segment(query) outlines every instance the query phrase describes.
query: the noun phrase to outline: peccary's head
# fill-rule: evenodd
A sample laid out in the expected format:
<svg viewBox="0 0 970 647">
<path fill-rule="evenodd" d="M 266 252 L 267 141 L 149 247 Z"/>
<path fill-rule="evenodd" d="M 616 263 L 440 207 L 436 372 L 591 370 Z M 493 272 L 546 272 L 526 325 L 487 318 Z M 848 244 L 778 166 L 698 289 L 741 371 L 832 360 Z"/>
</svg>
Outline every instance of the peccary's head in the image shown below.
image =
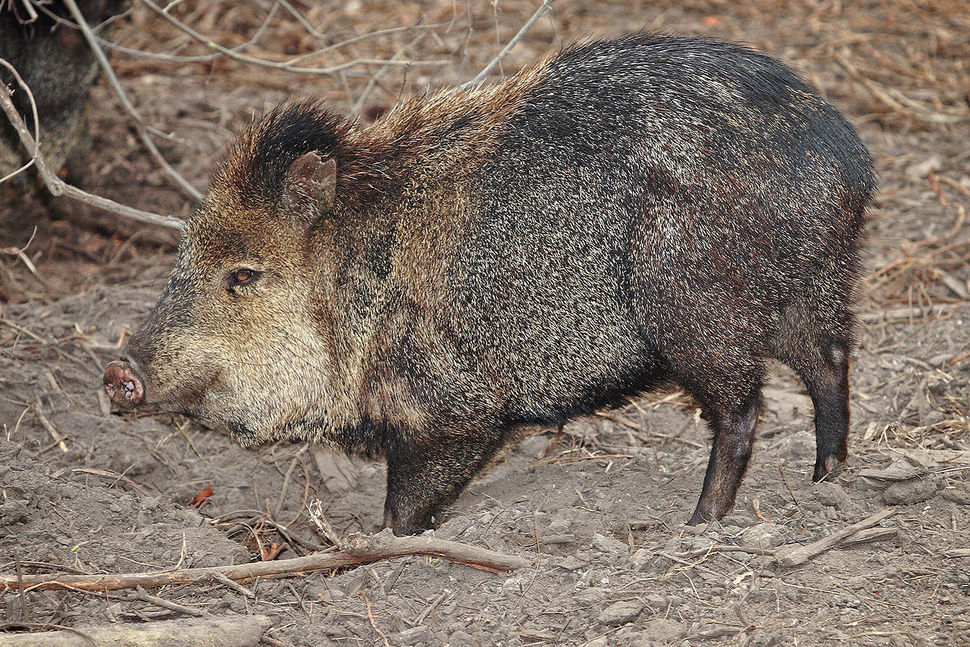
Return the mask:
<svg viewBox="0 0 970 647">
<path fill-rule="evenodd" d="M 333 349 L 319 305 L 327 301 L 326 286 L 332 282 L 326 251 L 317 243 L 320 223 L 335 206 L 337 142 L 345 126 L 313 102 L 280 107 L 250 128 L 233 146 L 203 206 L 190 218 L 179 245 L 176 265 L 157 304 L 129 339 L 120 360 L 107 366 L 103 384 L 113 401 L 124 406 L 151 404 L 211 422 L 224 422 L 241 444 L 250 445 L 282 437 L 299 437 L 325 423 L 333 396 L 330 386 Z"/>
</svg>

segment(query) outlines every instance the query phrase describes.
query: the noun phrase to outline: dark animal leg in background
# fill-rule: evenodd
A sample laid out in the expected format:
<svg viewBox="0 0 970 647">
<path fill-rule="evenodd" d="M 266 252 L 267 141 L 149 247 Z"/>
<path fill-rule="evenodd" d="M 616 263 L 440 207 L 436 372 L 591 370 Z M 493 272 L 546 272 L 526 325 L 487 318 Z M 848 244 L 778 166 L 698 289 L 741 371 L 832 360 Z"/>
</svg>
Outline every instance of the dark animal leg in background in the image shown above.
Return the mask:
<svg viewBox="0 0 970 647">
<path fill-rule="evenodd" d="M 500 444 L 488 443 L 486 434 L 480 441 L 467 434 L 443 438 L 435 437 L 432 443 L 401 442 L 387 449 L 387 492 L 385 501 L 384 526 L 392 528 L 396 535 L 416 534 L 440 524 L 440 509 L 454 500 L 475 474 L 483 468 L 496 452 Z"/>
<path fill-rule="evenodd" d="M 838 469 L 847 460 L 847 442 L 849 421 L 848 346 L 842 339 L 830 338 L 821 350 L 824 358 L 824 366 L 817 376 L 803 378 L 814 406 L 817 450 L 817 458 L 813 475 L 813 481 L 819 481 Z"/>
<path fill-rule="evenodd" d="M 716 406 L 709 407 L 708 418 L 714 432 L 713 445 L 700 499 L 688 525 L 695 525 L 722 517 L 733 508 L 737 491 L 745 472 L 750 457 L 760 409 L 760 397 L 761 387 L 760 383 L 733 409 Z"/>
</svg>

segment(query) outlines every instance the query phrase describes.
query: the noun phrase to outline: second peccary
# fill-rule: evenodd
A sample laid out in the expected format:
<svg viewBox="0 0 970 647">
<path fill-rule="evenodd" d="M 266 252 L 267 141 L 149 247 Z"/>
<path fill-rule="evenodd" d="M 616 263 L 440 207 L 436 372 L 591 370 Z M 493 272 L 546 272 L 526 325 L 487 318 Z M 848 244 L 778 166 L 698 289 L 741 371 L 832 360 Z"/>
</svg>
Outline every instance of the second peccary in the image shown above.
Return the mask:
<svg viewBox="0 0 970 647">
<path fill-rule="evenodd" d="M 41 151 L 49 165 L 56 172 L 66 167 L 71 176 L 83 176 L 90 139 L 87 127 L 88 93 L 98 74 L 98 66 L 93 53 L 76 27 L 72 26 L 73 18 L 62 2 L 35 2 L 34 16 L 27 11 L 28 2 L 0 0 L 0 57 L 12 65 L 31 92 L 39 118 Z M 0 178 L 14 171 L 30 159 L 12 125 L 0 111 Z M 0 82 L 11 88 L 13 103 L 33 135 L 35 125 L 30 96 L 6 67 L 0 65 Z M 93 25 L 121 12 L 125 3 L 121 0 L 77 0 L 76 4 L 87 22 Z M 0 198 L 8 198 L 15 193 L 25 195 L 33 192 L 37 180 L 29 174 L 22 174 L 14 180 L 14 187 L 3 186 Z"/>
<path fill-rule="evenodd" d="M 728 42 L 644 34 L 575 45 L 496 86 L 431 95 L 404 103 L 369 128 L 358 128 L 311 101 L 280 106 L 255 124 L 233 145 L 204 205 L 188 222 L 168 287 L 103 380 L 114 401 L 127 406 L 151 403 L 226 425 L 244 446 L 280 439 L 317 441 L 386 456 L 388 468 L 384 522 L 400 534 L 428 527 L 519 427 L 561 422 L 626 400 L 663 382 L 675 382 L 696 398 L 713 430 L 713 449 L 692 524 L 721 517 L 731 509 L 751 452 L 767 358 L 779 358 L 802 376 L 815 406 L 817 453 L 814 478 L 819 480 L 845 461 L 849 414 L 847 375 L 853 325 L 850 303 L 858 275 L 858 248 L 875 182 L 871 158 L 847 121 L 780 62 Z"/>
</svg>

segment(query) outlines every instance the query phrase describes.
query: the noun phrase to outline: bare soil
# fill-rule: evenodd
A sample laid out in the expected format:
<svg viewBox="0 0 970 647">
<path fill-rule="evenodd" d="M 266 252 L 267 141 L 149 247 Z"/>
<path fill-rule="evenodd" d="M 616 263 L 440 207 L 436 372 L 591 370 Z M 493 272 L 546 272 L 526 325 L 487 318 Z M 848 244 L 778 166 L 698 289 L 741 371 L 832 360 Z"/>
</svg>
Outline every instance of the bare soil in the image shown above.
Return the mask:
<svg viewBox="0 0 970 647">
<path fill-rule="evenodd" d="M 965 219 L 970 203 L 970 13 L 965 2 L 594 2 L 559 0 L 511 52 L 496 74 L 513 72 L 556 45 L 584 35 L 616 34 L 643 27 L 745 41 L 794 65 L 855 123 L 877 161 L 881 189 L 870 227 L 866 279 L 859 294 L 859 344 L 853 355 L 850 466 L 832 482 L 811 483 L 814 448 L 811 404 L 795 375 L 773 366 L 755 452 L 733 515 L 704 527 L 686 528 L 708 461 L 709 436 L 694 404 L 677 392 L 652 393 L 622 408 L 568 423 L 561 436 L 546 428 L 515 447 L 450 507 L 436 535 L 536 560 L 534 568 L 499 575 L 436 559 L 409 556 L 351 569 L 250 582 L 255 599 L 220 584 L 161 587 L 151 594 L 210 616 L 269 615 L 273 625 L 262 640 L 271 645 L 934 645 L 970 645 L 970 228 Z M 287 443 L 243 451 L 227 437 L 180 417 L 112 414 L 101 392 L 101 371 L 156 300 L 173 262 L 174 234 L 96 215 L 84 206 L 36 197 L 0 205 L 0 520 L 0 573 L 121 573 L 237 563 L 302 555 L 330 544 L 307 517 L 307 503 L 318 498 L 338 535 L 379 530 L 384 492 L 384 465 Z M 520 0 L 408 3 L 352 2 L 292 3 L 319 38 L 280 5 L 258 41 L 243 50 L 252 56 L 282 60 L 374 30 L 409 26 L 316 56 L 300 64 L 325 67 L 357 59 L 411 59 L 435 65 L 351 67 L 339 74 L 298 74 L 234 61 L 174 62 L 113 53 L 112 64 L 167 159 L 196 186 L 204 187 L 225 146 L 252 115 L 291 95 L 325 96 L 334 108 L 370 121 L 402 96 L 467 80 L 486 65 L 538 5 Z M 92 149 L 84 188 L 149 211 L 186 216 L 193 208 L 141 147 L 115 94 L 102 80 L 92 89 Z M 147 621 L 185 617 L 132 591 L 92 593 L 0 590 L 0 611 L 7 630 Z M 201 1 L 178 4 L 173 14 L 228 47 L 250 40 L 271 4 Z M 192 55 L 211 54 L 138 3 L 112 26 L 111 41 L 137 50 Z M 887 507 L 893 514 L 793 567 L 776 559 L 788 549 L 829 537 Z M 196 508 L 192 499 L 208 486 L 213 493 Z"/>
</svg>

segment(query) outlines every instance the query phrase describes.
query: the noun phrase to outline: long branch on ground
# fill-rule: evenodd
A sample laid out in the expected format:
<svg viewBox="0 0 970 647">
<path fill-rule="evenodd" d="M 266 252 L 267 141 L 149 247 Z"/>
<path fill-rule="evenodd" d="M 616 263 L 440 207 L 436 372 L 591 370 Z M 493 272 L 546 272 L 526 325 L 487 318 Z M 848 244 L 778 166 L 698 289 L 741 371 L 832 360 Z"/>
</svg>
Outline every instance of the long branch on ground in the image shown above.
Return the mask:
<svg viewBox="0 0 970 647">
<path fill-rule="evenodd" d="M 305 573 L 373 562 L 409 555 L 425 555 L 442 558 L 483 570 L 499 573 L 532 565 L 532 560 L 497 552 L 463 543 L 431 537 L 397 537 L 386 530 L 375 535 L 352 538 L 340 551 L 316 553 L 292 559 L 213 567 L 176 570 L 150 573 L 134 573 L 103 575 L 52 574 L 38 575 L 0 575 L 0 589 L 67 589 L 93 591 L 101 591 L 218 581 L 223 576 L 238 583 L 261 577 L 293 576 Z"/>
</svg>

